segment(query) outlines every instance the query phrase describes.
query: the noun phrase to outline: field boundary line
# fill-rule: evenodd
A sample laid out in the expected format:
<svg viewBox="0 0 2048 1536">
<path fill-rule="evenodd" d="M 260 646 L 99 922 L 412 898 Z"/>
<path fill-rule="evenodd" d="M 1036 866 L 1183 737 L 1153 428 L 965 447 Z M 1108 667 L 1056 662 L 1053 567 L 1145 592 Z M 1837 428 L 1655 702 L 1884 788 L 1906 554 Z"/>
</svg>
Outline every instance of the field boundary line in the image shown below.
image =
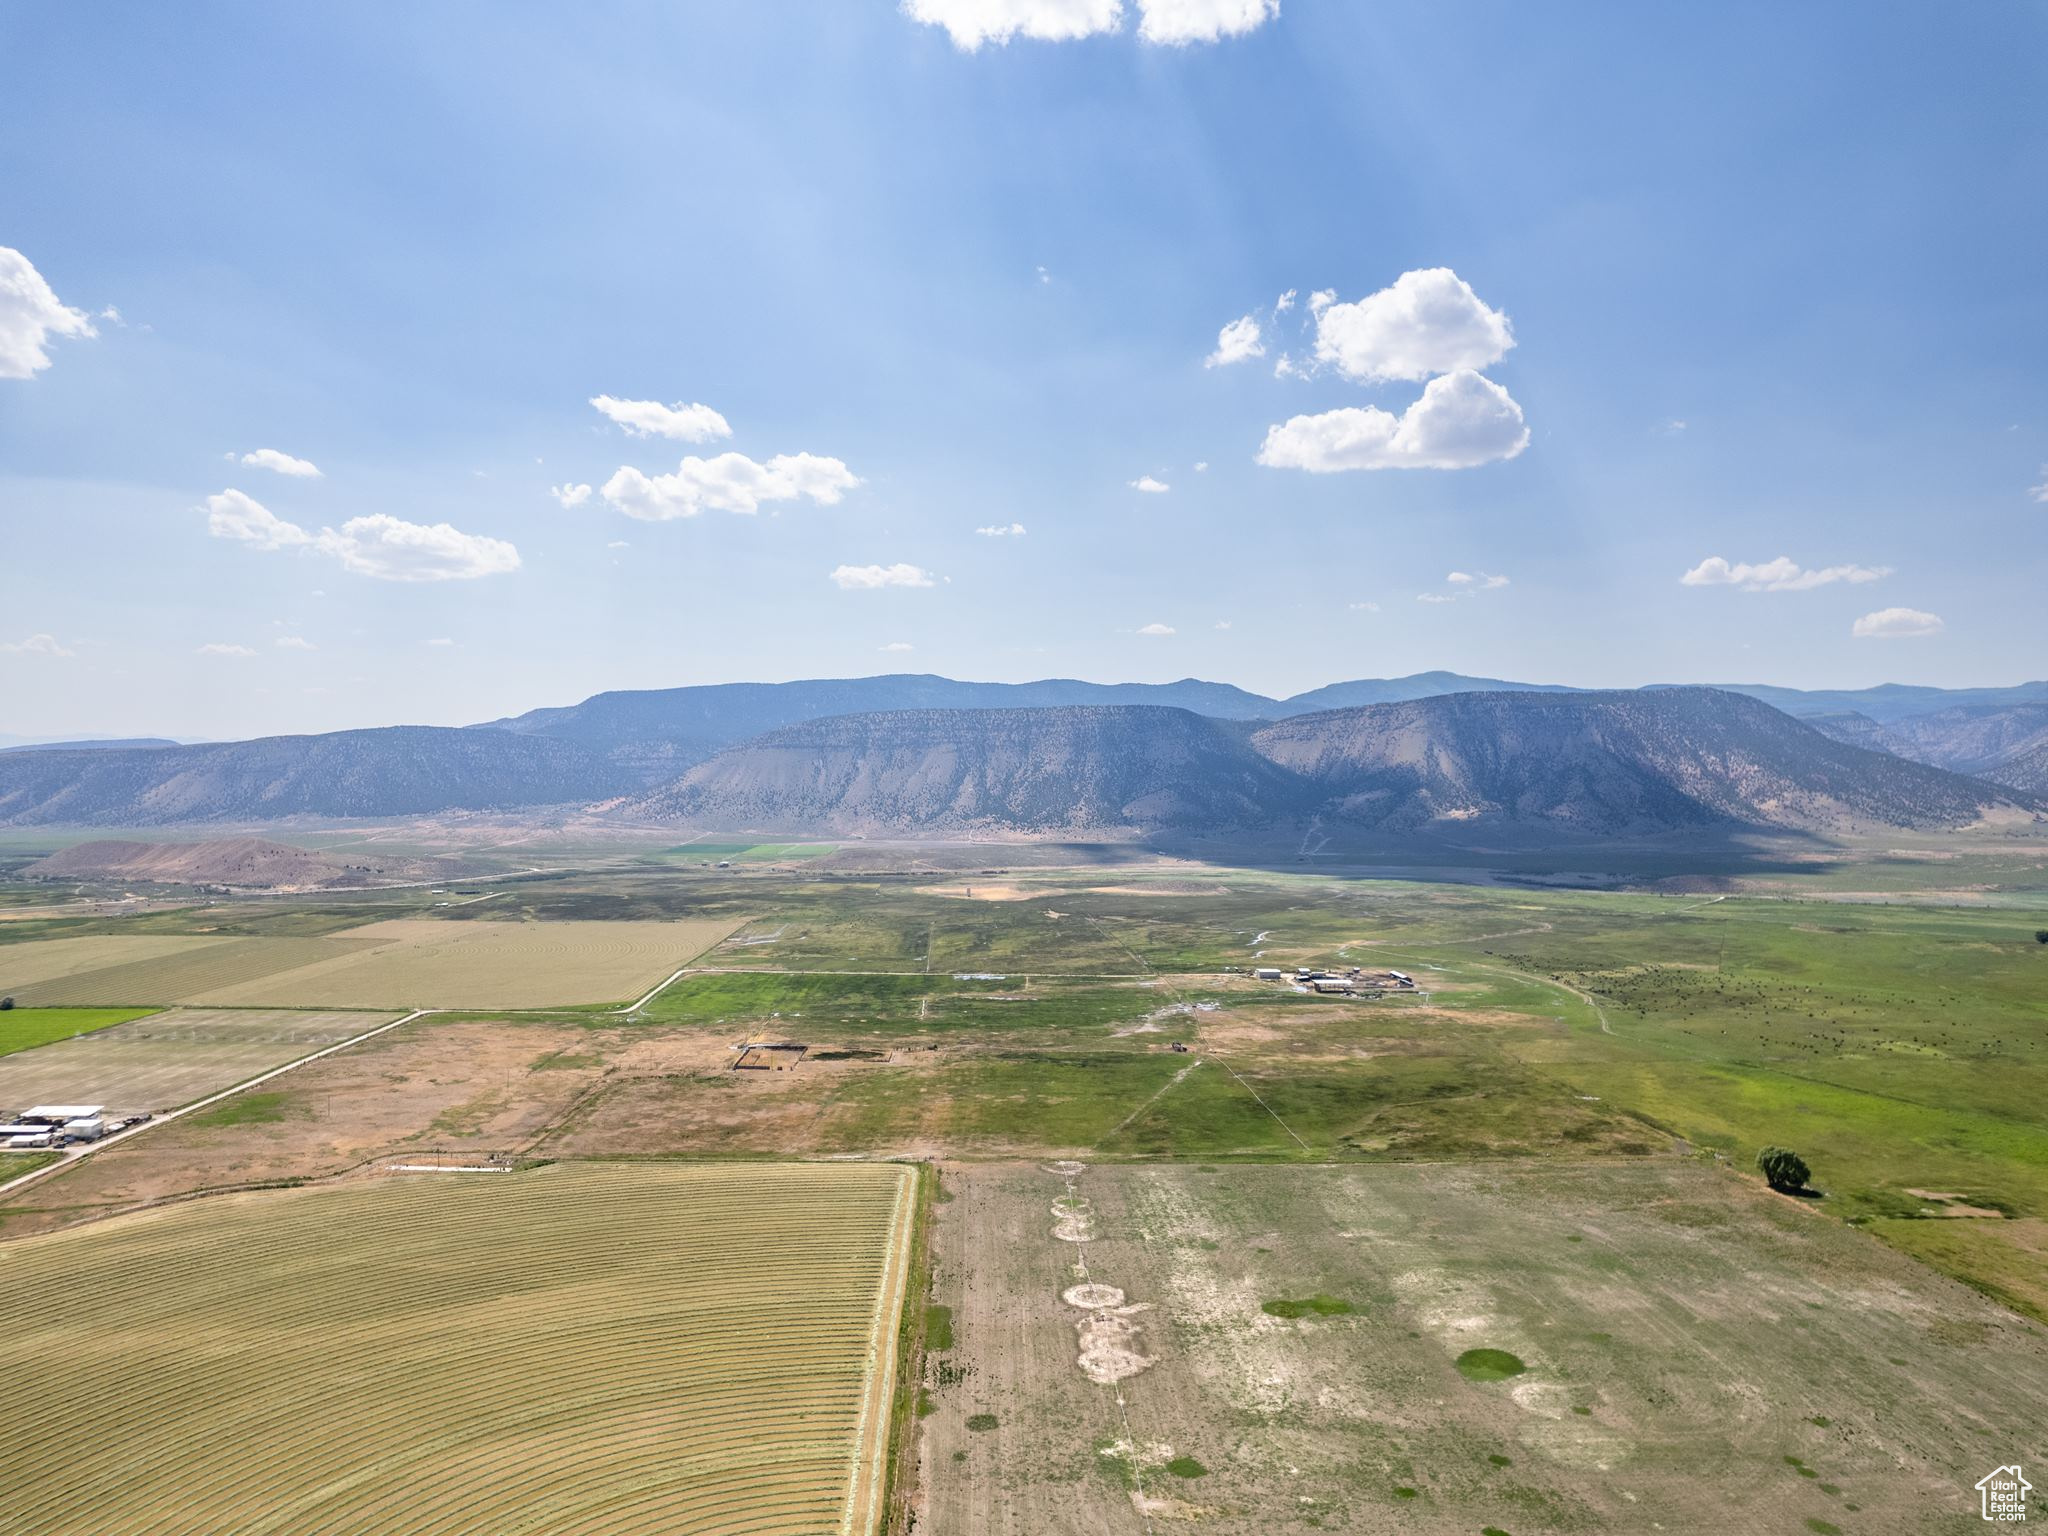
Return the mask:
<svg viewBox="0 0 2048 1536">
<path fill-rule="evenodd" d="M 856 1427 L 853 1461 L 841 1536 L 872 1536 L 878 1528 L 886 1493 L 889 1438 L 887 1419 L 894 1402 L 898 1339 L 902 1312 L 909 1304 L 909 1273 L 917 1208 L 918 1170 L 894 1164 L 898 1177 L 890 1224 L 890 1242 L 874 1308 L 869 1351 L 872 1365 L 863 1393 Z M 856 1509 L 865 1491 L 864 1509 Z"/>
<path fill-rule="evenodd" d="M 0 1185 L 0 1196 L 33 1182 L 70 1168 L 100 1150 L 261 1085 L 305 1065 L 442 1010 L 417 1009 L 401 1017 L 277 1067 L 204 1098 L 159 1115 L 94 1142 L 67 1151 L 62 1160 L 34 1170 Z"/>
</svg>

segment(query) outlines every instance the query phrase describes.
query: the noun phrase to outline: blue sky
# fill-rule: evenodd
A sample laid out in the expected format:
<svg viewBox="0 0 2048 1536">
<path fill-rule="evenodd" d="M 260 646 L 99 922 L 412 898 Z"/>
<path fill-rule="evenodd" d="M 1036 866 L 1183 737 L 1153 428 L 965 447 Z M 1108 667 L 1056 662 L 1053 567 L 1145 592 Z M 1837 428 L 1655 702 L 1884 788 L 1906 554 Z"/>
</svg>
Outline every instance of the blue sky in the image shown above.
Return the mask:
<svg viewBox="0 0 2048 1536">
<path fill-rule="evenodd" d="M 0 466 L 0 732 L 212 735 L 480 719 L 610 688 L 909 670 L 978 678 L 1217 679 L 1272 693 L 1433 668 L 1602 686 L 1674 681 L 2005 683 L 2048 673 L 2048 124 L 2048 12 L 2033 4 L 1655 7 L 1302 0 L 1125 0 L 1115 31 L 967 47 L 887 0 L 759 4 L 102 5 L 76 0 L 0 11 L 0 248 Z M 916 0 L 938 18 L 1065 16 L 1100 19 L 1116 0 Z M 1208 42 L 1148 43 L 1138 28 L 1205 12 L 1258 23 Z M 589 404 L 596 396 L 715 412 L 622 416 L 703 437 L 636 435 Z M 1264 353 L 1209 367 L 1226 324 L 1251 316 Z M 1365 467 L 1324 471 L 1340 426 L 1366 432 Z M 1450 413 L 1380 442 L 1430 389 Z M 241 461 L 263 448 L 318 466 L 317 478 Z"/>
</svg>

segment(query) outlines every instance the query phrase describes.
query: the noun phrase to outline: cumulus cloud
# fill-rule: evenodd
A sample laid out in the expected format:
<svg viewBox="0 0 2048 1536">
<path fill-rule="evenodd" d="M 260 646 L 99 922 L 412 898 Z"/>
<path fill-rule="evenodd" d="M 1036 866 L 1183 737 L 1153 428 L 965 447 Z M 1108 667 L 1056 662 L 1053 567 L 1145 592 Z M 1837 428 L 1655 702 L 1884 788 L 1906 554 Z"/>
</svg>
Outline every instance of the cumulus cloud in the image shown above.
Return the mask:
<svg viewBox="0 0 2048 1536">
<path fill-rule="evenodd" d="M 886 565 L 875 564 L 863 566 L 840 565 L 830 573 L 830 579 L 843 590 L 877 590 L 887 588 L 927 588 L 934 585 L 932 573 L 908 562 Z"/>
<path fill-rule="evenodd" d="M 1148 637 L 1163 637 L 1175 635 L 1176 631 L 1173 627 L 1162 623 L 1155 622 L 1146 624 L 1135 631 L 1138 635 Z"/>
<path fill-rule="evenodd" d="M 205 499 L 209 532 L 213 537 L 234 539 L 252 544 L 261 549 L 273 550 L 306 545 L 314 538 L 304 528 L 278 517 L 257 501 L 238 490 L 229 489 Z"/>
<path fill-rule="evenodd" d="M 675 403 L 666 405 L 653 401 L 621 400 L 605 394 L 590 399 L 592 406 L 631 435 L 642 437 L 660 437 L 696 442 L 728 438 L 733 434 L 730 426 L 719 412 L 701 403 Z"/>
<path fill-rule="evenodd" d="M 1507 576 L 1481 572 L 1471 573 L 1460 571 L 1450 571 L 1446 577 L 1447 583 L 1473 590 L 1494 590 L 1508 586 L 1510 582 Z"/>
<path fill-rule="evenodd" d="M 516 571 L 522 562 L 512 543 L 487 536 L 465 533 L 446 523 L 425 525 L 408 522 L 386 514 L 374 514 L 345 521 L 338 533 L 324 529 L 318 541 L 321 552 L 333 555 L 350 572 L 383 580 L 412 583 L 473 579 Z"/>
<path fill-rule="evenodd" d="M 1203 461 L 1196 461 L 1193 466 L 1196 473 L 1206 473 L 1209 468 L 1209 462 L 1205 460 Z"/>
<path fill-rule="evenodd" d="M 1389 287 L 1353 303 L 1311 302 L 1317 320 L 1316 358 L 1354 379 L 1373 381 L 1420 381 L 1436 375 L 1485 368 L 1515 346 L 1508 317 L 1483 303 L 1468 284 L 1446 267 L 1405 272 Z"/>
<path fill-rule="evenodd" d="M 987 43 L 1005 44 L 1017 37 L 1046 41 L 1064 41 L 1120 31 L 1124 17 L 1123 0 L 901 0 L 904 14 L 916 21 L 945 28 L 956 47 L 972 53 Z M 1140 16 L 1138 35 L 1146 43 L 1168 47 L 1210 42 L 1252 31 L 1279 14 L 1279 0 L 1135 0 Z"/>
<path fill-rule="evenodd" d="M 1417 594 L 1417 601 L 1432 604 L 1443 604 L 1456 602 L 1461 594 L 1424 592 Z"/>
<path fill-rule="evenodd" d="M 1867 614 L 1854 621 L 1851 634 L 1857 638 L 1923 638 L 1941 634 L 1945 627 L 1942 619 L 1928 612 L 1902 607 L 1892 607 Z"/>
<path fill-rule="evenodd" d="M 196 648 L 195 655 L 240 658 L 252 658 L 258 653 L 252 648 L 243 644 L 214 642 L 200 645 Z"/>
<path fill-rule="evenodd" d="M 1398 416 L 1376 407 L 1346 407 L 1315 415 L 1299 415 L 1270 428 L 1258 454 L 1258 462 L 1269 467 L 1295 468 L 1317 473 L 1395 468 L 1458 469 L 1513 458 L 1527 446 L 1529 436 L 1520 407 L 1504 389 L 1475 372 L 1463 368 L 1429 381 L 1420 398 Z"/>
<path fill-rule="evenodd" d="M 1129 482 L 1131 488 L 1147 494 L 1163 494 L 1170 491 L 1170 485 L 1148 474 Z"/>
<path fill-rule="evenodd" d="M 1220 330 L 1216 348 L 1204 361 L 1204 366 L 1211 368 L 1229 365 L 1265 355 L 1266 350 L 1262 338 L 1260 324 L 1254 315 L 1248 314 L 1224 325 Z"/>
<path fill-rule="evenodd" d="M 18 642 L 0 642 L 0 653 L 34 656 L 49 659 L 68 659 L 75 656 L 75 652 L 62 645 L 55 636 L 46 632 L 38 632 Z"/>
<path fill-rule="evenodd" d="M 1026 535 L 1026 527 L 1020 523 L 1014 522 L 1007 525 L 992 525 L 979 527 L 974 531 L 980 536 L 992 538 L 1021 537 Z"/>
<path fill-rule="evenodd" d="M 2027 494 L 2032 501 L 2041 504 L 2048 504 L 2048 465 L 2043 465 L 2041 471 L 2043 478 L 2040 483 L 2030 487 Z"/>
<path fill-rule="evenodd" d="M 914 646 L 907 642 L 898 641 L 884 644 L 878 648 L 882 653 L 908 653 L 914 651 Z"/>
<path fill-rule="evenodd" d="M 592 485 L 577 483 L 568 483 L 550 487 L 550 493 L 563 509 L 572 509 L 585 503 L 593 493 Z"/>
<path fill-rule="evenodd" d="M 445 523 L 422 526 L 383 513 L 349 519 L 339 530 L 324 528 L 316 534 L 275 514 L 245 493 L 231 489 L 205 499 L 209 532 L 214 537 L 232 539 L 268 551 L 302 547 L 335 559 L 348 571 L 378 579 L 403 582 L 429 582 L 475 578 L 514 571 L 521 565 L 517 549 L 507 541 L 463 532 Z"/>
<path fill-rule="evenodd" d="M 840 459 L 809 454 L 779 455 L 763 464 L 735 451 L 707 459 L 686 455 L 675 473 L 650 477 L 629 466 L 620 468 L 602 487 L 604 500 L 631 517 L 652 521 L 692 517 L 707 509 L 754 515 L 763 504 L 807 498 L 820 506 L 839 503 L 845 491 L 861 484 Z"/>
<path fill-rule="evenodd" d="M 1275 315 L 1285 314 L 1294 308 L 1296 302 L 1298 290 L 1290 288 L 1280 295 L 1276 300 L 1274 306 Z"/>
<path fill-rule="evenodd" d="M 425 642 L 428 646 L 440 648 L 453 648 L 457 642 L 451 637 L 432 637 Z"/>
<path fill-rule="evenodd" d="M 279 636 L 273 641 L 275 648 L 309 652 L 318 649 L 315 645 L 302 637 L 296 636 Z"/>
<path fill-rule="evenodd" d="M 1279 0 L 1137 0 L 1142 17 L 1138 35 L 1147 43 L 1180 46 L 1201 42 L 1216 42 L 1223 37 L 1247 34 L 1279 14 Z"/>
<path fill-rule="evenodd" d="M 1683 574 L 1680 583 L 1690 586 L 1733 585 L 1752 592 L 1800 591 L 1841 582 L 1861 584 L 1878 580 L 1890 574 L 1890 568 L 1848 564 L 1819 568 L 1804 568 L 1785 556 L 1763 563 L 1732 563 L 1719 556 L 1707 558 Z"/>
<path fill-rule="evenodd" d="M 912 20 L 944 28 L 957 48 L 970 53 L 991 42 L 1002 45 L 1017 37 L 1047 41 L 1065 41 L 1118 30 L 1123 18 L 1122 0 L 902 0 L 902 12 Z"/>
<path fill-rule="evenodd" d="M 1232 620 L 1219 620 L 1214 623 L 1212 627 L 1219 631 L 1229 631 L 1232 627 Z"/>
<path fill-rule="evenodd" d="M 45 345 L 53 337 L 91 338 L 98 334 L 86 313 L 63 304 L 27 257 L 14 248 L 0 247 L 0 379 L 28 379 L 51 364 Z"/>
<path fill-rule="evenodd" d="M 316 465 L 309 461 L 272 448 L 262 448 L 241 455 L 239 462 L 244 465 L 267 469 L 286 476 L 304 478 L 318 478 L 323 474 Z"/>
<path fill-rule="evenodd" d="M 1348 611 L 1375 613 L 1380 612 L 1380 605 L 1373 601 L 1357 601 L 1347 604 Z"/>
</svg>

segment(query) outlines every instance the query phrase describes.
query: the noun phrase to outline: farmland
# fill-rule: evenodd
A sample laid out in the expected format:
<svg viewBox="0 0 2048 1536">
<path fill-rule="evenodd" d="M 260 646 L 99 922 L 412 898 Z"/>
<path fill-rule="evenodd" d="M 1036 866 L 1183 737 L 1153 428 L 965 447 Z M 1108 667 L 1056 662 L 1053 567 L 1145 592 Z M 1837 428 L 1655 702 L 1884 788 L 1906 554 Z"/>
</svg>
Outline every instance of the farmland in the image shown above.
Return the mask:
<svg viewBox="0 0 2048 1536">
<path fill-rule="evenodd" d="M 605 1003 L 631 999 L 722 938 L 734 924 L 718 922 L 458 922 L 422 917 L 391 917 L 320 935 L 262 936 L 156 935 L 128 937 L 101 933 L 0 945 L 0 990 L 11 990 L 23 1006 L 154 1004 L 327 1008 L 378 1007 L 526 1008 Z"/>
<path fill-rule="evenodd" d="M 1684 1165 L 1278 1168 L 978 1164 L 945 1169 L 934 1302 L 949 1310 L 949 1348 L 931 1353 L 924 1523 L 937 1530 L 1019 1530 L 1053 1536 L 1194 1522 L 1219 1533 L 1331 1530 L 1744 1533 L 1837 1529 L 1960 1533 L 1978 1526 L 1971 1484 L 2048 1422 L 2048 1335 L 1844 1227 L 1708 1169 Z"/>
<path fill-rule="evenodd" d="M 389 1018 L 389 1014 L 187 1010 L 170 1010 L 69 1038 L 0 1059 L 0 1104 L 19 1106 L 41 1102 L 102 1103 L 118 1114 L 171 1109 L 370 1029 Z"/>
<path fill-rule="evenodd" d="M 311 1005 L 328 996 L 447 1008 L 86 1159 L 9 1195 L 0 1236 L 30 1243 L 160 1219 L 192 1195 L 312 1180 L 346 1192 L 390 1163 L 498 1157 L 574 1169 L 895 1158 L 943 1162 L 937 1297 L 957 1342 L 934 1352 L 918 1477 L 930 1529 L 1108 1530 L 1195 1512 L 1213 1529 L 1394 1529 L 1477 1531 L 1705 1529 L 1683 1496 L 1705 1485 L 1735 1531 L 1942 1527 L 1959 1466 L 1995 1462 L 2048 1393 L 2038 1320 L 2048 1320 L 2048 964 L 2048 902 L 2015 890 L 1981 905 L 1363 878 L 1122 858 L 950 873 L 928 860 L 892 875 L 871 845 L 792 871 L 773 859 L 653 861 L 506 881 L 485 899 L 437 910 L 391 896 L 218 903 L 0 940 L 0 955 L 132 938 L 187 941 L 96 969 L 195 967 L 250 946 L 324 944 L 323 959 L 220 982 L 218 998 Z M 1420 985 L 1369 999 L 1315 996 L 1249 973 L 1292 966 L 1402 968 Z M 1105 1428 L 1078 1354 L 1117 1369 L 1131 1347 L 1155 1362 L 1124 1381 L 1132 1422 Z M 1812 1164 L 1816 1199 L 1764 1194 L 1752 1166 L 1765 1143 L 1791 1144 Z M 0 1060 L 4 1074 L 161 1027 L 174 1010 Z M 1047 1230 L 1086 1218 L 1088 1277 Z M 2013 1386 L 2002 1405 L 1965 1387 L 1995 1369 Z M 310 1017 L 278 1006 L 259 1016 L 288 1031 Z M 615 1004 L 683 973 L 629 1014 Z M 746 1059 L 747 1040 L 802 1045 Z M 1072 1192 L 1047 1167 L 1083 1165 Z M 1498 1319 L 1468 1340 L 1457 1319 Z"/>
<path fill-rule="evenodd" d="M 0 1057 L 147 1015 L 150 1010 L 143 1008 L 90 1008 L 48 1009 L 17 1008 L 0 1012 Z"/>
<path fill-rule="evenodd" d="M 822 1535 L 875 1530 L 914 1174 L 898 1167 L 559 1167 L 494 1178 L 397 1176 L 325 1191 L 230 1197 L 0 1246 L 0 1284 L 14 1300 L 0 1347 L 0 1371 L 97 1384 L 109 1393 L 95 1409 L 0 1421 L 0 1511 L 33 1511 L 33 1528 L 99 1533 L 332 1532 L 768 1530 Z"/>
</svg>

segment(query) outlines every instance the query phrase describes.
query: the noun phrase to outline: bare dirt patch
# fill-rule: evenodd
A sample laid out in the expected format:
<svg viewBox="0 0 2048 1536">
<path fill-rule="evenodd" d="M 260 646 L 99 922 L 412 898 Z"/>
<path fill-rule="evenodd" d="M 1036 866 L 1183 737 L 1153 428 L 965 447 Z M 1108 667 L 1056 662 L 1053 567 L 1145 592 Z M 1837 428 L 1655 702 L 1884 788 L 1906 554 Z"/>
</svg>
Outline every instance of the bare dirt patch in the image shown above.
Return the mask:
<svg viewBox="0 0 2048 1536">
<path fill-rule="evenodd" d="M 0 1232 L 9 1237 L 208 1189 L 332 1176 L 385 1157 L 410 1159 L 426 1152 L 514 1151 L 568 1107 L 599 1075 L 594 1066 L 533 1072 L 535 1059 L 573 1050 L 589 1037 L 574 1027 L 523 1023 L 442 1022 L 426 1019 L 310 1064 L 281 1079 L 257 1106 L 258 1117 L 222 1124 L 201 1113 L 149 1130 L 17 1193 Z M 227 1109 L 251 1107 L 229 1098 Z"/>
</svg>

